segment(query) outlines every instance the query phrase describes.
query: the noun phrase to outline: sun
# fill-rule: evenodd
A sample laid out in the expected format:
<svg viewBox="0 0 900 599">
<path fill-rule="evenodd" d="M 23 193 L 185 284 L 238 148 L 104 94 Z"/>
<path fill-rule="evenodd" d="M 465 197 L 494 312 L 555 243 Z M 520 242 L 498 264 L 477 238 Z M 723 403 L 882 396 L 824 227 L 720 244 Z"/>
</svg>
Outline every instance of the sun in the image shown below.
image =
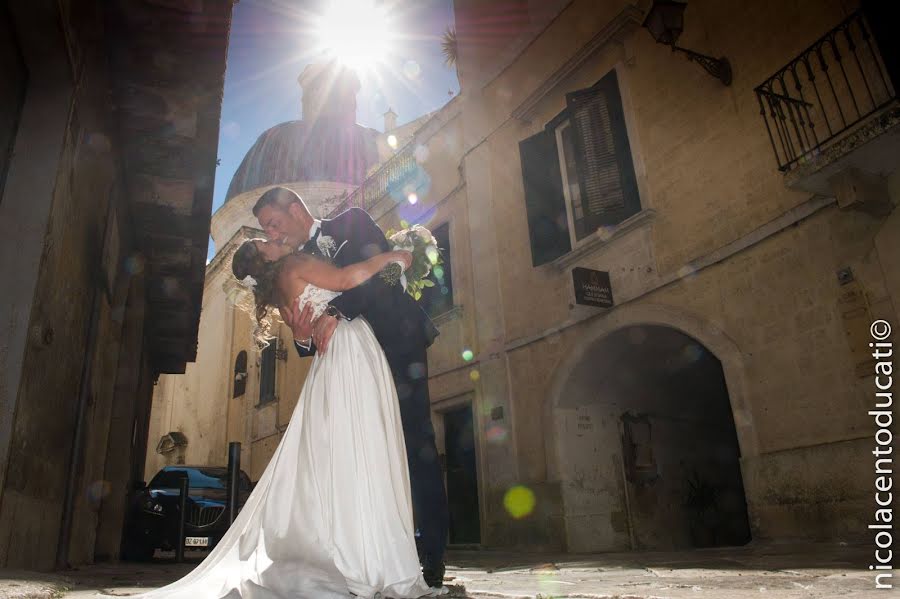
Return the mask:
<svg viewBox="0 0 900 599">
<path fill-rule="evenodd" d="M 390 23 L 386 10 L 371 0 L 331 0 L 328 4 L 328 9 L 317 21 L 315 30 L 319 41 L 319 50 L 336 58 L 341 62 L 359 71 L 366 71 L 386 58 L 390 44 Z"/>
</svg>

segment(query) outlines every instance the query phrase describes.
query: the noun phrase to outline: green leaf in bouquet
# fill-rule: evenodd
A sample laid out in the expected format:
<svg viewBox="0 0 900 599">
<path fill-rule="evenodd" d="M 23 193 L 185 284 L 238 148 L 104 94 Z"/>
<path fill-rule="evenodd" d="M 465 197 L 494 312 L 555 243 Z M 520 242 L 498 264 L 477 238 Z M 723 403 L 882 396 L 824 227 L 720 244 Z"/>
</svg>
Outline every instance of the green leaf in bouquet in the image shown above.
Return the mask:
<svg viewBox="0 0 900 599">
<path fill-rule="evenodd" d="M 425 287 L 433 287 L 436 285 L 435 284 L 432 280 L 428 279 L 423 279 L 422 282 L 422 286 Z"/>
</svg>

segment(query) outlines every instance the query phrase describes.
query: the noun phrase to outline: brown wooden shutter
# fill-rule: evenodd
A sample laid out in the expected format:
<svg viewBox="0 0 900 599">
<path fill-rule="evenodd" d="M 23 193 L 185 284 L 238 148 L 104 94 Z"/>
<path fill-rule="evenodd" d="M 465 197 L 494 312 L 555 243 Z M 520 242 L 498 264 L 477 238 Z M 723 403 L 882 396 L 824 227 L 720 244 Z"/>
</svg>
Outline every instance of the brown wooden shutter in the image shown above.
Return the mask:
<svg viewBox="0 0 900 599">
<path fill-rule="evenodd" d="M 260 385 L 259 404 L 270 402 L 275 400 L 275 383 L 276 355 L 275 353 L 277 341 L 273 339 L 269 343 L 261 352 L 260 363 Z"/>
<path fill-rule="evenodd" d="M 577 167 L 586 228 L 591 231 L 602 225 L 617 224 L 640 210 L 640 203 L 615 70 L 611 72 L 592 87 L 567 94 L 568 114 L 575 134 L 574 139 Z"/>
<path fill-rule="evenodd" d="M 546 130 L 520 142 L 520 155 L 533 264 L 537 266 L 548 262 L 570 251 L 571 247 L 555 134 L 553 130 Z"/>
</svg>

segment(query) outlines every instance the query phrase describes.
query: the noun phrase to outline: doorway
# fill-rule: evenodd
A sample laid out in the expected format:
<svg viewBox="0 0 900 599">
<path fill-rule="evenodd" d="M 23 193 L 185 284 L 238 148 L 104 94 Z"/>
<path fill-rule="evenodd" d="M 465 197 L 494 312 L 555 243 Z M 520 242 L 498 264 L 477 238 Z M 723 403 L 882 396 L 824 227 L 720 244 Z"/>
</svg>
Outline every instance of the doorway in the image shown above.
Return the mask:
<svg viewBox="0 0 900 599">
<path fill-rule="evenodd" d="M 481 540 L 478 492 L 476 451 L 472 407 L 470 403 L 466 404 L 443 413 L 445 466 L 449 514 L 449 544 L 454 545 L 464 545 L 479 544 Z"/>
<path fill-rule="evenodd" d="M 750 542 L 750 528 L 741 470 L 741 454 L 722 366 L 717 357 L 697 340 L 673 328 L 659 325 L 639 325 L 620 329 L 597 341 L 585 354 L 565 385 L 555 413 L 561 453 L 561 477 L 568 550 L 573 551 L 659 550 L 740 545 Z"/>
</svg>

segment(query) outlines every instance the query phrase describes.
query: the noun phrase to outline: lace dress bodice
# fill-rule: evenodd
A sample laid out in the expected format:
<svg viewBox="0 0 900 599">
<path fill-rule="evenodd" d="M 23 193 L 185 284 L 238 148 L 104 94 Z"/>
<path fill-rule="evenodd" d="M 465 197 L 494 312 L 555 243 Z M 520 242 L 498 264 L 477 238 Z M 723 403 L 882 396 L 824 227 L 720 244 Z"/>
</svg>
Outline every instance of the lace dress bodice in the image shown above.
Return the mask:
<svg viewBox="0 0 900 599">
<path fill-rule="evenodd" d="M 308 283 L 299 297 L 299 306 L 301 310 L 307 303 L 311 305 L 313 312 L 313 318 L 316 318 L 322 314 L 330 301 L 341 295 L 341 292 L 337 292 L 323 289 Z"/>
</svg>

